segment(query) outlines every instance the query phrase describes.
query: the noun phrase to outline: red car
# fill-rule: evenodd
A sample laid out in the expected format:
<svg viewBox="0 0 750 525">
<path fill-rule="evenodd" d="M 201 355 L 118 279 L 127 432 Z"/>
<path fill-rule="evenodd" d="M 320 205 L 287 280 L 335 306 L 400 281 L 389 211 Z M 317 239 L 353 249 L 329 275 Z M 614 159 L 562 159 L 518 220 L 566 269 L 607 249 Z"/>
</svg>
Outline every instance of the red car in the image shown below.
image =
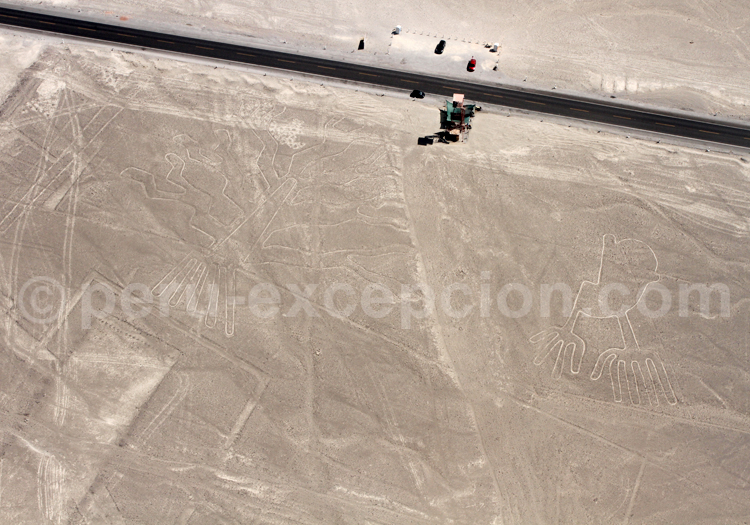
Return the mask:
<svg viewBox="0 0 750 525">
<path fill-rule="evenodd" d="M 468 64 L 467 69 L 467 71 L 472 72 L 476 71 L 475 70 L 476 65 L 476 61 L 473 56 Z"/>
</svg>

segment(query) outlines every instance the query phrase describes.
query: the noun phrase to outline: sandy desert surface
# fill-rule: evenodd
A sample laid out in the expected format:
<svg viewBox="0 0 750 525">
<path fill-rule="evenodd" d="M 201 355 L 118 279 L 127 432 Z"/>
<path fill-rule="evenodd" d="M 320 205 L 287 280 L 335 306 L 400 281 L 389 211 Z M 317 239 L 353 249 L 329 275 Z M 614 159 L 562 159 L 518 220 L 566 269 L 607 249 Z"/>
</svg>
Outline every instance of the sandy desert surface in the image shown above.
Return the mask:
<svg viewBox="0 0 750 525">
<path fill-rule="evenodd" d="M 750 4 L 742 0 L 676 0 L 657 2 L 638 0 L 593 0 L 554 2 L 501 0 L 464 2 L 437 0 L 393 2 L 225 0 L 217 2 L 174 0 L 12 0 L 8 3 L 58 10 L 73 16 L 87 15 L 126 25 L 154 25 L 174 31 L 198 32 L 211 38 L 249 37 L 254 45 L 269 45 L 295 52 L 355 60 L 388 68 L 401 68 L 460 78 L 466 76 L 465 64 L 472 55 L 479 61 L 473 79 L 548 90 L 552 88 L 594 96 L 615 96 L 629 101 L 737 119 L 750 118 Z M 431 53 L 440 38 L 448 41 L 444 56 L 436 57 Z M 500 54 L 490 53 L 483 44 L 498 42 Z M 366 38 L 365 51 L 355 52 L 360 38 Z M 401 36 L 390 35 L 396 24 L 403 27 Z"/>
<path fill-rule="evenodd" d="M 437 105 L 251 72 L 227 69 L 3 31 L 0 156 L 0 334 L 0 523 L 338 523 L 347 524 L 746 523 L 750 517 L 750 322 L 749 310 L 750 163 L 738 156 L 649 142 L 497 112 L 480 113 L 467 143 L 418 147 L 415 138 L 438 130 Z M 744 100 L 727 95 L 747 72 L 739 72 L 713 98 L 693 84 L 705 107 L 740 108 Z M 595 295 L 608 285 L 618 285 L 614 316 L 599 311 Z M 576 308 L 571 312 L 559 290 L 544 306 L 545 286 L 569 287 Z M 684 287 L 717 285 L 705 302 Z M 124 305 L 134 290 L 155 304 Z M 430 290 L 437 295 L 435 311 L 422 315 Z M 579 69 L 570 86 L 583 89 L 588 74 Z M 544 59 L 526 62 L 530 72 L 544 69 Z M 684 78 L 698 66 L 686 60 Z M 673 305 L 655 317 L 668 296 Z M 642 74 L 657 75 L 660 62 Z"/>
</svg>

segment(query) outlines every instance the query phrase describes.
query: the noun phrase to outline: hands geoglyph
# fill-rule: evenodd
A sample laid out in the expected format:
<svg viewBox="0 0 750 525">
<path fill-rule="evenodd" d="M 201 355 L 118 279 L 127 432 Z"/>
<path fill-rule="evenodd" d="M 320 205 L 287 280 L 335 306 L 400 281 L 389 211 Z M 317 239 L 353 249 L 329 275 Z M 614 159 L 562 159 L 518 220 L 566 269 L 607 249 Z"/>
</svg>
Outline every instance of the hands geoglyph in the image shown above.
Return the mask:
<svg viewBox="0 0 750 525">
<path fill-rule="evenodd" d="M 583 281 L 575 300 L 571 314 L 563 326 L 551 327 L 532 336 L 529 341 L 538 348 L 533 364 L 540 366 L 554 359 L 551 375 L 558 380 L 563 374 L 574 376 L 580 374 L 583 368 L 591 381 L 598 381 L 604 376 L 608 376 L 612 386 L 613 401 L 620 403 L 625 400 L 635 405 L 659 405 L 661 399 L 672 405 L 678 403 L 665 365 L 655 351 L 644 351 L 639 344 L 628 315 L 641 298 L 647 285 L 659 279 L 657 258 L 649 246 L 640 241 L 629 239 L 618 241 L 612 235 L 605 235 L 597 282 Z M 576 333 L 576 324 L 582 316 L 596 320 L 616 318 L 622 338 L 622 346 L 609 348 L 601 352 L 595 360 L 592 356 L 586 356 L 587 348 L 586 341 Z M 602 289 L 617 284 L 628 290 L 630 294 L 623 294 L 623 301 L 618 311 L 613 312 L 601 304 Z M 586 369 L 593 362 L 590 370 Z"/>
</svg>

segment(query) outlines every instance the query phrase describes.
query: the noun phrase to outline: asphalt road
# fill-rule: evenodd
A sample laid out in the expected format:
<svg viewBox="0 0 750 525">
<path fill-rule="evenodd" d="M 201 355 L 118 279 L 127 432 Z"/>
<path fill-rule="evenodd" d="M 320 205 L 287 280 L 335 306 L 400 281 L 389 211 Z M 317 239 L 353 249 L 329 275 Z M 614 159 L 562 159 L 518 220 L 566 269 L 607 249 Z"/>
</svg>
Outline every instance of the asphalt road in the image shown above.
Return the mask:
<svg viewBox="0 0 750 525">
<path fill-rule="evenodd" d="M 724 144 L 750 148 L 750 128 L 734 127 L 707 119 L 689 119 L 664 112 L 658 113 L 633 109 L 621 104 L 612 104 L 499 87 L 448 78 L 443 78 L 300 55 L 149 31 L 107 24 L 79 20 L 0 6 L 0 24 L 136 46 L 281 69 L 367 83 L 410 91 L 416 89 L 429 93 L 450 96 L 454 93 L 464 93 L 467 98 L 482 103 L 494 104 L 560 116 Z M 467 80 L 472 75 L 467 71 Z"/>
</svg>

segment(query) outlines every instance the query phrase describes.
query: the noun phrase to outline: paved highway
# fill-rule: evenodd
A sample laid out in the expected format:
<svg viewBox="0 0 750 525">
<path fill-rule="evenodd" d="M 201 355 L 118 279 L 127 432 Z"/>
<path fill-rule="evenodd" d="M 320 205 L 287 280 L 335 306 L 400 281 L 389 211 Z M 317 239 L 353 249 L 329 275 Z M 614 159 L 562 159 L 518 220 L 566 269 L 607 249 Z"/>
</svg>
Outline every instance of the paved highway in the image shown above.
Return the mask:
<svg viewBox="0 0 750 525">
<path fill-rule="evenodd" d="M 456 92 L 463 93 L 472 100 L 566 117 L 718 143 L 750 148 L 750 128 L 730 126 L 710 119 L 689 119 L 685 117 L 630 108 L 626 106 L 493 86 L 468 81 L 471 74 L 467 72 L 467 81 L 432 76 L 349 63 L 169 34 L 155 32 L 16 9 L 0 5 L 0 24 L 136 46 L 281 69 L 367 83 L 410 91 L 416 89 L 435 94 L 449 96 Z"/>
</svg>

